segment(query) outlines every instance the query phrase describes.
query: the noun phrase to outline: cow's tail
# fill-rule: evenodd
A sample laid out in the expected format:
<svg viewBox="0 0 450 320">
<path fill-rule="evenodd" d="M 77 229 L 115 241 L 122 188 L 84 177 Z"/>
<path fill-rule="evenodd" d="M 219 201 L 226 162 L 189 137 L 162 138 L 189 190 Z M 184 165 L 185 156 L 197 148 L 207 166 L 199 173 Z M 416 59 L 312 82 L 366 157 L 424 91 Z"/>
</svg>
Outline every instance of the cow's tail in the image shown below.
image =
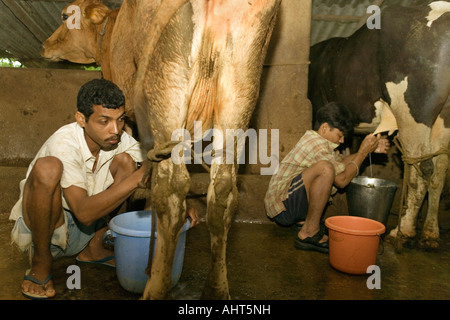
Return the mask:
<svg viewBox="0 0 450 320">
<path fill-rule="evenodd" d="M 135 112 L 137 125 L 142 146 L 146 151 L 150 150 L 153 146 L 153 136 L 149 120 L 148 109 L 144 94 L 144 83 L 147 70 L 157 44 L 163 31 L 173 16 L 184 4 L 188 0 L 164 0 L 158 8 L 153 18 L 146 38 L 147 40 L 142 48 L 141 57 L 138 63 L 135 81 L 132 104 Z"/>
</svg>

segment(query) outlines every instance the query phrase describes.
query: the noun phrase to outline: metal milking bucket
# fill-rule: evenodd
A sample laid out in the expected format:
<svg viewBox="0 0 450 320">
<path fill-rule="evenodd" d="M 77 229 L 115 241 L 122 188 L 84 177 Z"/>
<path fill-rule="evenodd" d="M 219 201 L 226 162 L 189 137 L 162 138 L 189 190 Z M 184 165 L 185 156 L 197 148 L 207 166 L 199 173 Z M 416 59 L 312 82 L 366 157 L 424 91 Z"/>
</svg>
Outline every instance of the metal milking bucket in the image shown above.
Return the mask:
<svg viewBox="0 0 450 320">
<path fill-rule="evenodd" d="M 353 179 L 347 188 L 346 191 L 348 205 L 349 215 L 369 218 L 381 222 L 386 226 L 387 220 L 390 212 L 397 188 L 397 184 L 393 181 L 382 179 L 359 176 Z"/>
</svg>

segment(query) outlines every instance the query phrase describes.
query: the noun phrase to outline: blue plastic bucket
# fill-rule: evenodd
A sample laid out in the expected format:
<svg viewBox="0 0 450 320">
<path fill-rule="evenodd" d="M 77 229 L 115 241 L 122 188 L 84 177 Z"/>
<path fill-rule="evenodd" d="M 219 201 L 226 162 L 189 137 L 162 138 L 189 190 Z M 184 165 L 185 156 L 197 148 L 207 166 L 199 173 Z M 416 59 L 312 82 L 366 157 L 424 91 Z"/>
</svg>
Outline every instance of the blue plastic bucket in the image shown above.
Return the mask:
<svg viewBox="0 0 450 320">
<path fill-rule="evenodd" d="M 109 226 L 114 237 L 114 245 L 116 264 L 116 271 L 119 282 L 125 290 L 136 293 L 143 293 L 148 277 L 145 271 L 148 264 L 152 218 L 151 211 L 134 211 L 121 214 L 115 217 L 110 221 Z M 174 259 L 172 274 L 172 286 L 175 286 L 178 282 L 182 272 L 185 250 L 186 232 L 190 226 L 189 220 L 183 225 L 177 244 Z M 157 242 L 157 235 L 155 231 L 156 242 Z"/>
</svg>

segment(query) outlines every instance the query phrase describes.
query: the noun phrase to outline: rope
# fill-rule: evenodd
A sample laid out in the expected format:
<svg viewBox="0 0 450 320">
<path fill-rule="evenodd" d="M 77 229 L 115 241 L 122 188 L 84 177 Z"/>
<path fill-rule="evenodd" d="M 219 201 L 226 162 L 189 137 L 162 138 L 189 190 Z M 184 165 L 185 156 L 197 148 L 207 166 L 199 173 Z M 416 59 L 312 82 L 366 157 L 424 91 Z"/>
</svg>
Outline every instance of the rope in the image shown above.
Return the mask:
<svg viewBox="0 0 450 320">
<path fill-rule="evenodd" d="M 403 155 L 402 160 L 403 160 L 405 164 L 412 165 L 417 170 L 419 175 L 423 178 L 423 173 L 420 168 L 418 164 L 419 163 L 426 160 L 433 158 L 442 154 L 448 154 L 450 149 L 443 147 L 436 152 L 429 154 L 417 157 L 411 157 Z M 404 152 L 401 146 L 401 143 L 397 135 L 394 139 L 394 142 L 396 146 L 400 151 L 404 155 Z"/>
<path fill-rule="evenodd" d="M 410 172 L 411 165 L 415 168 L 420 176 L 423 177 L 423 173 L 419 166 L 420 162 L 433 158 L 442 154 L 448 154 L 450 149 L 443 147 L 436 152 L 417 157 L 404 156 L 404 149 L 402 148 L 402 144 L 398 136 L 395 136 L 393 141 L 398 149 L 402 154 L 402 159 L 404 163 L 404 174 L 402 186 L 402 191 L 400 201 L 400 211 L 398 217 L 398 227 L 397 236 L 394 242 L 394 246 L 397 253 L 400 253 L 402 249 L 402 243 L 403 235 L 401 231 L 401 219 L 404 213 L 408 208 L 406 203 L 406 199 L 408 184 L 408 179 Z"/>
</svg>

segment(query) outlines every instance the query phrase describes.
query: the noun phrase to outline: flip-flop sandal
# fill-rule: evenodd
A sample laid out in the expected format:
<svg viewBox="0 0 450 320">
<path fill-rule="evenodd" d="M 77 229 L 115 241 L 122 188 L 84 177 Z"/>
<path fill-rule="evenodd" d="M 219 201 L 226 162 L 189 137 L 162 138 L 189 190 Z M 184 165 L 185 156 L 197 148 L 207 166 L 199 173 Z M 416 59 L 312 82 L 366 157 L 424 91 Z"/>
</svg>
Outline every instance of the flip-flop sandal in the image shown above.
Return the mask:
<svg viewBox="0 0 450 320">
<path fill-rule="evenodd" d="M 44 290 L 45 290 L 45 286 L 53 277 L 54 276 L 50 275 L 45 279 L 41 281 L 34 277 L 28 274 L 24 275 L 24 280 L 27 280 L 39 285 L 41 285 Z M 37 294 L 26 292 L 22 290 L 22 295 L 26 297 L 27 298 L 34 300 L 43 300 L 51 298 L 45 295 L 44 296 Z"/>
<path fill-rule="evenodd" d="M 297 249 L 302 250 L 311 250 L 320 252 L 324 253 L 328 253 L 329 252 L 329 248 L 328 241 L 320 243 L 319 241 L 323 238 L 323 233 L 322 235 L 320 231 L 319 232 L 314 235 L 314 236 L 306 238 L 302 240 L 300 238 L 296 237 L 296 239 L 294 243 L 294 247 Z"/>
<path fill-rule="evenodd" d="M 77 255 L 76 259 L 77 263 L 88 264 L 94 264 L 106 266 L 112 268 L 116 268 L 116 266 L 109 263 L 107 262 L 115 258 L 115 257 L 116 256 L 112 255 L 99 260 L 91 261 L 84 261 L 79 259 Z"/>
</svg>

